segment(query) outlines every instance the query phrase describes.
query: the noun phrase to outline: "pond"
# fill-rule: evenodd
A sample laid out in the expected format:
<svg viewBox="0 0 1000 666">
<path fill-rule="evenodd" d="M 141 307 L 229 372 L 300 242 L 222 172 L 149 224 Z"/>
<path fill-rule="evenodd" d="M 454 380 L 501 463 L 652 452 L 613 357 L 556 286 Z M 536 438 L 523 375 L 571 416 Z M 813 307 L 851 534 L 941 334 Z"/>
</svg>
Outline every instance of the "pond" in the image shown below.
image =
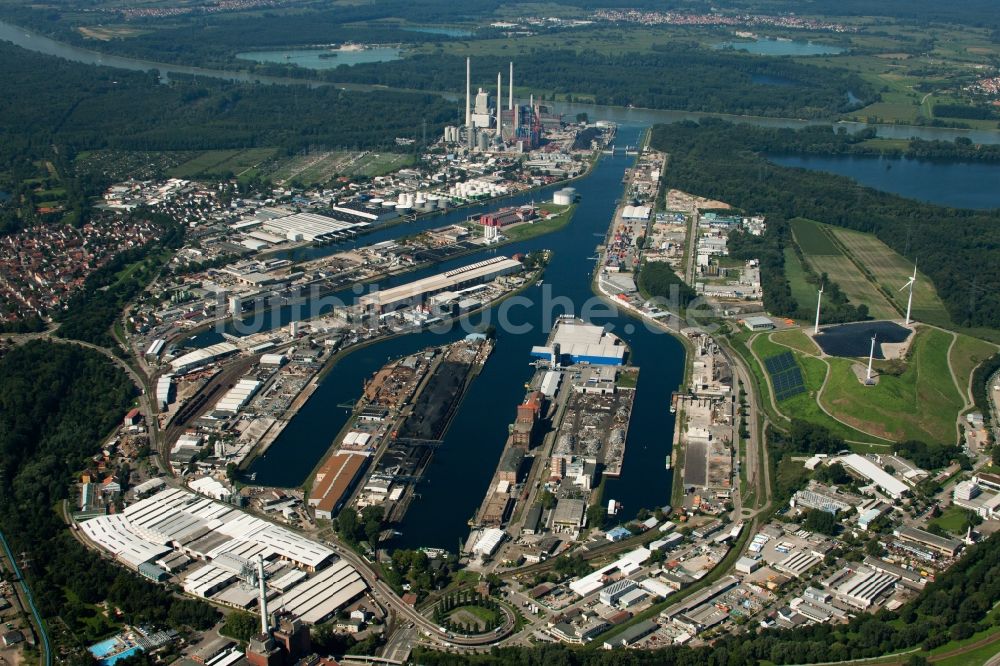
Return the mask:
<svg viewBox="0 0 1000 666">
<path fill-rule="evenodd" d="M 839 325 L 822 329 L 814 339 L 827 355 L 852 358 L 867 357 L 871 349 L 871 340 L 874 335 L 876 339 L 874 358 L 885 359 L 881 347 L 881 343 L 902 343 L 910 336 L 911 330 L 890 321 L 874 321 Z"/>
<path fill-rule="evenodd" d="M 333 69 L 341 65 L 353 66 L 359 64 L 397 60 L 401 57 L 402 49 L 398 47 L 380 46 L 347 46 L 338 48 L 306 48 L 260 51 L 249 51 L 236 54 L 237 59 L 262 63 L 289 64 L 313 70 Z"/>
<path fill-rule="evenodd" d="M 781 39 L 759 38 L 751 41 L 729 41 L 716 44 L 712 48 L 721 49 L 731 49 L 743 51 L 756 55 L 779 56 L 801 56 L 834 55 L 842 53 L 845 49 L 835 46 L 815 43 L 810 41 L 797 41 Z"/>
</svg>

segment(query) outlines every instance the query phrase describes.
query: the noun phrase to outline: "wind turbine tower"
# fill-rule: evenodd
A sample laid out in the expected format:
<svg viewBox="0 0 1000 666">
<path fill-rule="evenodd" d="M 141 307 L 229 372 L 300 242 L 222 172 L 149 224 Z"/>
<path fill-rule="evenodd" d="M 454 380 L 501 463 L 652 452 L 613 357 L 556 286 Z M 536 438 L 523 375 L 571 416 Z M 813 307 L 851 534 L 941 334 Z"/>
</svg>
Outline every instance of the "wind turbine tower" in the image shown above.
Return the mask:
<svg viewBox="0 0 1000 666">
<path fill-rule="evenodd" d="M 824 290 L 822 284 L 818 292 L 818 299 L 817 306 L 815 323 L 814 328 L 814 335 L 817 335 L 820 322 L 820 316 L 822 296 Z"/>
<path fill-rule="evenodd" d="M 866 379 L 865 384 L 869 385 L 873 383 L 872 379 L 873 361 L 874 349 L 876 340 L 876 336 L 872 335 L 871 344 L 869 359 L 867 368 Z"/>
<path fill-rule="evenodd" d="M 907 306 L 905 320 L 905 325 L 909 326 L 911 322 L 911 314 L 913 294 L 913 289 L 915 282 L 917 269 L 915 264 L 913 274 L 899 291 L 907 288 L 909 289 Z"/>
</svg>

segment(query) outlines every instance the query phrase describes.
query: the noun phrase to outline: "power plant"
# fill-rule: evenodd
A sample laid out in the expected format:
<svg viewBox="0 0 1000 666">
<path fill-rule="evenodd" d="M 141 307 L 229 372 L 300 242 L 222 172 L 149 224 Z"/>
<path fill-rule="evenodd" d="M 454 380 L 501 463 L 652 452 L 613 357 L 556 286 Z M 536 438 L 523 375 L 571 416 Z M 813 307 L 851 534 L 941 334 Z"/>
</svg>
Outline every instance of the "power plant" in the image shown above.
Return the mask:
<svg viewBox="0 0 1000 666">
<path fill-rule="evenodd" d="M 514 62 L 509 62 L 507 109 L 503 108 L 502 72 L 497 72 L 497 91 L 495 99 L 482 87 L 473 96 L 471 80 L 472 72 L 471 58 L 466 59 L 465 123 L 463 127 L 445 126 L 444 137 L 445 142 L 461 144 L 472 151 L 485 152 L 508 152 L 519 153 L 533 150 L 540 145 L 543 126 L 548 123 L 558 124 L 561 119 L 556 115 L 547 114 L 547 109 L 535 105 L 533 95 L 528 105 L 515 104 L 513 88 Z"/>
</svg>

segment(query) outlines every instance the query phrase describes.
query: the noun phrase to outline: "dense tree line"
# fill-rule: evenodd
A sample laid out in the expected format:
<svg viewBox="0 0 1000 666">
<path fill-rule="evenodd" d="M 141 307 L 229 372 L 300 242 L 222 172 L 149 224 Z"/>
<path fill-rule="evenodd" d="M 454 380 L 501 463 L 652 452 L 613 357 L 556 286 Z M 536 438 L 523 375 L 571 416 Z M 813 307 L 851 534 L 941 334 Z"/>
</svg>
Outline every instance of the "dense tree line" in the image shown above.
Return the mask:
<svg viewBox="0 0 1000 666">
<path fill-rule="evenodd" d="M 1000 211 L 978 211 L 948 208 L 919 202 L 860 186 L 850 178 L 797 169 L 779 167 L 767 161 L 765 153 L 793 152 L 806 136 L 813 136 L 824 129 L 803 131 L 745 126 L 705 118 L 699 123 L 687 122 L 653 128 L 652 146 L 671 154 L 671 166 L 665 176 L 667 186 L 726 201 L 745 210 L 762 213 L 772 221 L 799 216 L 838 226 L 874 234 L 892 249 L 917 262 L 935 286 L 956 325 L 1000 327 Z"/>
<path fill-rule="evenodd" d="M 5 92 L 0 98 L 0 168 L 50 153 L 53 144 L 72 151 L 108 148 L 131 150 L 191 150 L 277 146 L 292 152 L 311 146 L 374 148 L 395 146 L 395 137 L 419 137 L 424 120 L 432 134 L 454 115 L 453 105 L 434 95 L 380 91 L 376 93 L 349 92 L 332 86 L 308 87 L 232 83 L 219 80 L 171 76 L 170 84 L 161 84 L 156 73 L 133 72 L 74 63 L 0 43 L 0 86 Z"/>
<path fill-rule="evenodd" d="M 893 451 L 900 456 L 911 461 L 919 467 L 926 470 L 935 470 L 943 468 L 957 460 L 967 466 L 969 462 L 961 447 L 956 444 L 948 444 L 928 443 L 921 441 L 910 440 L 894 444 Z"/>
<path fill-rule="evenodd" d="M 132 402 L 136 391 L 127 376 L 99 353 L 73 345 L 36 340 L 13 349 L 0 360 L 0 526 L 15 552 L 25 553 L 30 562 L 26 575 L 44 617 L 60 617 L 77 635 L 88 636 L 95 620 L 94 604 L 105 600 L 121 611 L 126 622 L 205 628 L 215 622 L 216 612 L 204 603 L 173 597 L 166 589 L 144 580 L 81 546 L 61 521 L 58 503 L 67 498 L 74 471 L 84 468 L 88 458 L 99 449 L 103 436 L 119 423 L 123 412 Z M 67 663 L 92 663 L 87 659 Z"/>
</svg>

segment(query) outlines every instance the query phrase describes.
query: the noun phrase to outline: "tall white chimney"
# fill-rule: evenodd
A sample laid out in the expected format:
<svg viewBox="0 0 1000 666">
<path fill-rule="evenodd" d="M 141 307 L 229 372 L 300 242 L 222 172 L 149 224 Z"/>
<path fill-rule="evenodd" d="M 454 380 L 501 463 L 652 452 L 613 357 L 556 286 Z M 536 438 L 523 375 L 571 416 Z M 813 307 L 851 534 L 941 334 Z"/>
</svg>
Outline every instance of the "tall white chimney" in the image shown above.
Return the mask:
<svg viewBox="0 0 1000 666">
<path fill-rule="evenodd" d="M 501 137 L 502 126 L 501 122 L 502 98 L 502 77 L 501 72 L 498 72 L 498 76 L 497 80 L 498 90 L 496 105 L 496 121 L 497 125 L 496 129 L 497 133 L 497 137 Z"/>
<path fill-rule="evenodd" d="M 465 118 L 465 124 L 467 128 L 471 128 L 471 58 L 467 57 L 466 95 Z"/>
<path fill-rule="evenodd" d="M 269 622 L 267 606 L 267 601 L 265 580 L 264 559 L 262 555 L 258 555 L 257 569 L 258 568 L 257 576 L 259 588 L 259 606 L 261 613 L 261 634 L 269 634 Z"/>
<path fill-rule="evenodd" d="M 513 85 L 513 64 L 511 61 L 509 64 L 509 91 L 508 110 L 514 110 Z"/>
</svg>

